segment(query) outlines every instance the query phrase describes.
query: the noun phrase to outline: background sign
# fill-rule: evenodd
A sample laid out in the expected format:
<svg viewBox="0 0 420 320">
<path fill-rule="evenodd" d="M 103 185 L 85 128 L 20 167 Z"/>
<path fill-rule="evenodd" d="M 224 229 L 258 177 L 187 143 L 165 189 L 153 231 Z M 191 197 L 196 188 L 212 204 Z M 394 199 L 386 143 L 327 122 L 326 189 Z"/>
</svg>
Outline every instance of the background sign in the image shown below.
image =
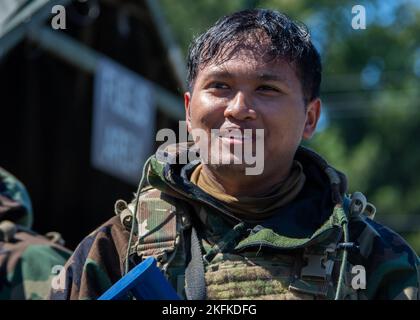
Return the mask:
<svg viewBox="0 0 420 320">
<path fill-rule="evenodd" d="M 91 160 L 93 167 L 134 185 L 139 182 L 143 164 L 147 158 L 151 155 L 154 142 L 155 124 L 155 108 L 153 96 L 153 87 L 150 82 L 120 65 L 108 59 L 102 59 L 99 64 L 95 78 L 93 125 Z"/>
</svg>

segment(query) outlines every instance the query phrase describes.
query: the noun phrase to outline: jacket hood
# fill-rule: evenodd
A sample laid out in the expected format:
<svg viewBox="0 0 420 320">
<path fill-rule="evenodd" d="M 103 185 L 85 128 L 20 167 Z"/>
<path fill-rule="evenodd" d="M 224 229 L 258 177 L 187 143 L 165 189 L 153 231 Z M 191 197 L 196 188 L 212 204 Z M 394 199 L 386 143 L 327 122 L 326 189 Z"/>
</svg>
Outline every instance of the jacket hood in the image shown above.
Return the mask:
<svg viewBox="0 0 420 320">
<path fill-rule="evenodd" d="M 0 221 L 8 220 L 27 228 L 31 228 L 33 219 L 32 204 L 28 193 L 24 185 L 19 180 L 6 170 L 0 167 Z"/>
<path fill-rule="evenodd" d="M 306 223 L 318 226 L 330 216 L 336 204 L 341 204 L 344 196 L 347 190 L 347 181 L 345 175 L 332 167 L 318 154 L 308 148 L 302 146 L 298 148 L 294 158 L 302 164 L 307 180 L 303 189 L 292 203 L 285 206 L 281 216 L 285 217 L 290 214 L 298 224 Z M 222 204 L 217 200 L 205 193 L 199 188 L 190 182 L 189 178 L 194 169 L 201 162 L 198 160 L 194 160 L 185 164 L 180 164 L 182 159 L 186 159 L 185 153 L 191 151 L 193 147 L 191 143 L 169 145 L 166 149 L 160 150 L 148 160 L 145 166 L 145 172 L 148 184 L 172 196 L 182 199 L 206 204 L 222 212 L 229 218 L 238 221 L 242 220 L 234 216 L 224 208 Z M 315 211 L 319 214 L 312 215 L 308 222 L 308 210 L 312 212 Z"/>
</svg>

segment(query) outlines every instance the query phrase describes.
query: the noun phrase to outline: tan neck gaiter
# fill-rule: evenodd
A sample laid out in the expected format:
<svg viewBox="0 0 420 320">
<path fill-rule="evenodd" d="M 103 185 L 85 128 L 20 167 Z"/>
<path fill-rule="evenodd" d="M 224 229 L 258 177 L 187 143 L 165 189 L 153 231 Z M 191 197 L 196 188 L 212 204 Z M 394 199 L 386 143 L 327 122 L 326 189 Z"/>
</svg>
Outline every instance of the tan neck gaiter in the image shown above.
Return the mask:
<svg viewBox="0 0 420 320">
<path fill-rule="evenodd" d="M 293 163 L 289 176 L 281 183 L 275 186 L 268 192 L 264 195 L 256 197 L 252 196 L 243 196 L 235 197 L 225 193 L 210 179 L 202 168 L 202 164 L 198 165 L 190 177 L 191 182 L 213 197 L 221 202 L 232 212 L 244 218 L 252 220 L 257 219 L 257 220 L 266 218 L 272 215 L 276 209 L 283 206 L 293 200 L 303 188 L 306 178 L 301 164 L 296 159 Z"/>
</svg>

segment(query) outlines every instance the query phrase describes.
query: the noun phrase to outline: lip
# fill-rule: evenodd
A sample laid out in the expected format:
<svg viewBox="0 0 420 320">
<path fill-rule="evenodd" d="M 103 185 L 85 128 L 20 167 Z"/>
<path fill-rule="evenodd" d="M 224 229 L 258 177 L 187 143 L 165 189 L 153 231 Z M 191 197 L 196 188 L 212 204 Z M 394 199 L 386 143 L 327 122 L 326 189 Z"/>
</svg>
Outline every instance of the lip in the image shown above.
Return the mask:
<svg viewBox="0 0 420 320">
<path fill-rule="evenodd" d="M 254 141 L 255 139 L 254 134 L 248 135 L 250 134 L 244 134 L 245 129 L 253 130 L 255 129 L 247 128 L 234 127 L 230 127 L 228 128 L 224 128 L 220 133 L 218 138 L 220 138 L 224 143 L 231 144 L 244 144 L 245 141 Z"/>
<path fill-rule="evenodd" d="M 251 139 L 247 139 L 236 137 L 232 137 L 220 136 L 221 140 L 225 143 L 232 144 L 243 144 L 244 142 L 244 140 L 249 140 Z"/>
<path fill-rule="evenodd" d="M 245 136 L 244 131 L 245 133 L 245 130 L 249 131 L 250 129 L 253 134 L 255 130 L 256 129 L 250 128 L 243 128 L 235 127 L 231 127 L 229 128 L 225 128 L 220 130 L 220 136 L 237 136 L 235 135 L 241 136 Z"/>
<path fill-rule="evenodd" d="M 254 140 L 252 136 L 233 135 L 228 135 L 222 135 L 218 137 L 225 143 L 232 144 L 244 144 L 245 142 L 252 141 Z"/>
</svg>

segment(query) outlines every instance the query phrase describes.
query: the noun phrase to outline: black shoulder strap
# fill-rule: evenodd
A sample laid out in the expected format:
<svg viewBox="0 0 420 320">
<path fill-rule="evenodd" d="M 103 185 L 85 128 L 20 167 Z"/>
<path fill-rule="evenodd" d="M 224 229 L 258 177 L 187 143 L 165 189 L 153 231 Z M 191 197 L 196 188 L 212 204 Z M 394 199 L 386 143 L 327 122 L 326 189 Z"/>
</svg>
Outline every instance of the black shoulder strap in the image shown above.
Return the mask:
<svg viewBox="0 0 420 320">
<path fill-rule="evenodd" d="M 188 300 L 205 300 L 207 296 L 204 265 L 200 243 L 197 233 L 194 227 L 191 227 L 190 252 L 190 260 L 186 268 L 185 273 L 186 285 L 185 289 L 186 295 Z"/>
</svg>

